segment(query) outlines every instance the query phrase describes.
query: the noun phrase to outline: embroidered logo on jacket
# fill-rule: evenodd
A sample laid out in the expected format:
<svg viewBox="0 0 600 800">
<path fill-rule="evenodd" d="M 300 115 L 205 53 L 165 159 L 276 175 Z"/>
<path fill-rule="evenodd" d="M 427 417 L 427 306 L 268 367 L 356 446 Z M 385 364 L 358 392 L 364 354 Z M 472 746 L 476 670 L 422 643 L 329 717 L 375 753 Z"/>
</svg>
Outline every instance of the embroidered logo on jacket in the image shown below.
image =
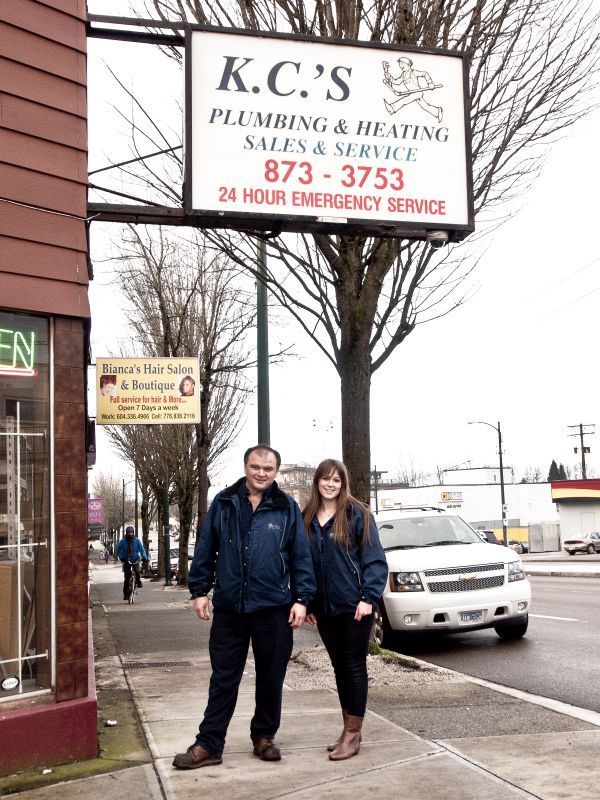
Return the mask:
<svg viewBox="0 0 600 800">
<path fill-rule="evenodd" d="M 267 528 L 270 530 L 281 530 L 281 526 L 279 524 L 271 522 L 267 522 Z"/>
</svg>

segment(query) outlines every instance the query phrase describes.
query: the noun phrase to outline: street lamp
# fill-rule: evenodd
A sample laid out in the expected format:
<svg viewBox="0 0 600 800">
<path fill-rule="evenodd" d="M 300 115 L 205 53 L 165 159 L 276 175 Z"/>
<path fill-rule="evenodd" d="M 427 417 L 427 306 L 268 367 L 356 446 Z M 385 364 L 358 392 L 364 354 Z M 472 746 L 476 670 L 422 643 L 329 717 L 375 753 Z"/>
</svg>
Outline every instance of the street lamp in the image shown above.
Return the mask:
<svg viewBox="0 0 600 800">
<path fill-rule="evenodd" d="M 136 469 L 134 478 L 126 482 L 124 478 L 122 481 L 122 535 L 125 536 L 125 488 L 133 482 L 135 486 L 135 508 L 134 513 L 135 515 L 134 526 L 136 538 L 138 534 L 138 490 L 137 471 Z"/>
<path fill-rule="evenodd" d="M 502 511 L 502 528 L 503 532 L 502 536 L 504 546 L 508 546 L 508 537 L 506 511 L 507 509 L 505 501 L 504 476 L 503 471 L 502 443 L 502 439 L 500 422 L 498 421 L 497 426 L 487 422 L 481 421 L 474 421 L 472 422 L 468 422 L 469 425 L 474 424 L 484 424 L 496 430 L 498 437 L 499 458 L 500 478 L 501 499 Z"/>
</svg>

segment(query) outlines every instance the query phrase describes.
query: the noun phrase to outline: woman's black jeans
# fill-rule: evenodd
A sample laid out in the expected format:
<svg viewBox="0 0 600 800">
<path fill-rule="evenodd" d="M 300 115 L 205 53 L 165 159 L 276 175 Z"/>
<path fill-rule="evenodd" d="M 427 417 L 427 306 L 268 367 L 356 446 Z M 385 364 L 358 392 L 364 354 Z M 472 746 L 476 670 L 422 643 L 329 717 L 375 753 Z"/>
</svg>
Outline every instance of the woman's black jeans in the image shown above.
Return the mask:
<svg viewBox="0 0 600 800">
<path fill-rule="evenodd" d="M 330 617 L 321 616 L 317 618 L 317 627 L 333 665 L 340 705 L 351 716 L 364 717 L 366 707 L 368 688 L 368 678 L 366 660 L 373 615 L 367 615 L 359 621 L 354 621 L 354 611 Z"/>
</svg>

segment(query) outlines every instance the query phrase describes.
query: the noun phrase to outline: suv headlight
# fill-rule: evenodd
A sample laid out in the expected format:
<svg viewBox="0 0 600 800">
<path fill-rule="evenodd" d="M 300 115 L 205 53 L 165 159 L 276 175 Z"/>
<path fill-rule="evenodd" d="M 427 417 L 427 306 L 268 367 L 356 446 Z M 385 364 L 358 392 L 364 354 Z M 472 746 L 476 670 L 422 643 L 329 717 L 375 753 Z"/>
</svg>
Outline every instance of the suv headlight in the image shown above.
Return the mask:
<svg viewBox="0 0 600 800">
<path fill-rule="evenodd" d="M 404 592 L 425 591 L 419 575 L 418 572 L 390 572 L 389 576 L 390 588 L 391 592 Z"/>
<path fill-rule="evenodd" d="M 517 581 L 524 580 L 526 576 L 524 572 L 522 563 L 519 559 L 519 561 L 508 562 L 508 582 L 512 582 Z"/>
</svg>

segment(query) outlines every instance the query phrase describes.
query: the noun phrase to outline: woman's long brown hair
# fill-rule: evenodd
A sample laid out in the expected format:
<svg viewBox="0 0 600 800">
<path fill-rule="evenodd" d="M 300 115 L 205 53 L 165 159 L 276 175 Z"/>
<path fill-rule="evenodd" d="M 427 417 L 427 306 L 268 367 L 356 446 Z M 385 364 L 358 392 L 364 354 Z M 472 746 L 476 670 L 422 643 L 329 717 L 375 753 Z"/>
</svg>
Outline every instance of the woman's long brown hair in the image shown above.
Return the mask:
<svg viewBox="0 0 600 800">
<path fill-rule="evenodd" d="M 310 536 L 311 522 L 321 506 L 322 501 L 318 486 L 319 480 L 327 478 L 336 473 L 340 476 L 341 484 L 340 492 L 336 499 L 336 509 L 333 525 L 333 540 L 342 547 L 348 547 L 350 542 L 347 510 L 349 506 L 353 506 L 363 511 L 363 528 L 362 545 L 369 545 L 371 541 L 370 536 L 370 520 L 368 507 L 352 496 L 349 491 L 349 477 L 347 468 L 342 462 L 335 459 L 326 459 L 319 464 L 315 471 L 308 501 L 303 512 L 303 518 L 306 529 Z"/>
</svg>

